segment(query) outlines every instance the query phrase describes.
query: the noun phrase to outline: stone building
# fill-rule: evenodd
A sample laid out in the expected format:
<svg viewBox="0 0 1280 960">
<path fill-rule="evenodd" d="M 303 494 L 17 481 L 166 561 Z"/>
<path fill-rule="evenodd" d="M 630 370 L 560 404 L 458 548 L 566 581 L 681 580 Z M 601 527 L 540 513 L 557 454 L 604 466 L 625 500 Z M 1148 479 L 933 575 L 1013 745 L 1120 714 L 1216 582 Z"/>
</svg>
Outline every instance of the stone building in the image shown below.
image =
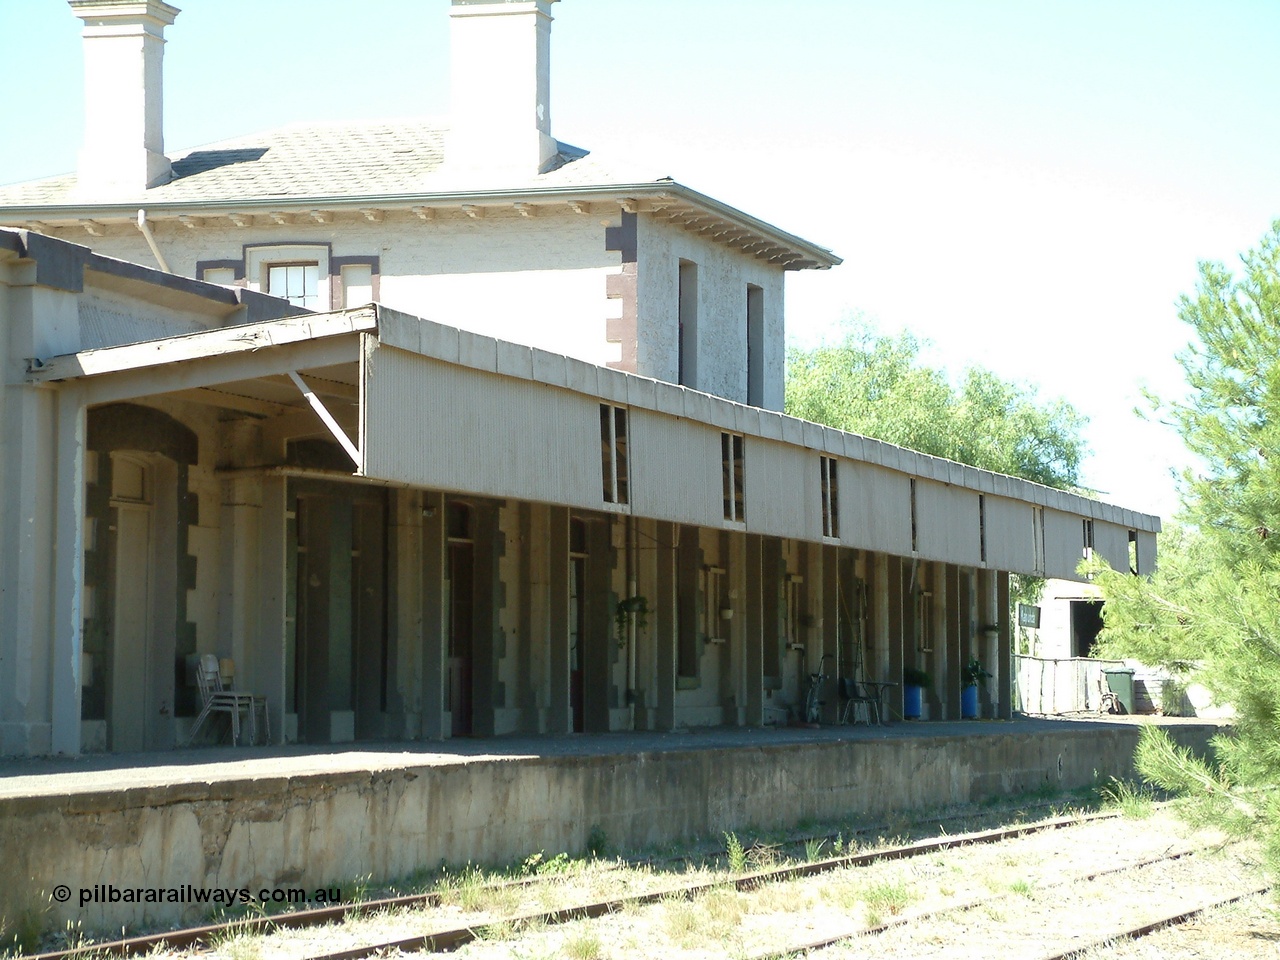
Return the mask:
<svg viewBox="0 0 1280 960">
<path fill-rule="evenodd" d="M 161 1 L 70 0 L 85 26 L 86 132 L 78 172 L 0 191 L 0 361 L 6 374 L 0 409 L 0 754 L 169 748 L 185 739 L 199 706 L 190 664 L 207 652 L 235 665 L 235 684 L 265 697 L 273 739 L 321 742 L 783 722 L 797 714 L 809 673 L 826 661 L 838 676 L 897 685 L 905 665 L 932 672 L 931 717 L 958 717 L 962 662 L 976 655 L 995 673 L 985 710 L 1010 715 L 1009 572 L 1072 577 L 1084 538 L 1113 563 L 1153 559 L 1157 518 L 785 417 L 782 410 L 785 272 L 838 265 L 833 253 L 675 182 L 610 166 L 551 137 L 548 68 L 552 0 L 453 0 L 454 114 L 448 126 L 411 122 L 296 126 L 167 156 L 160 126 L 162 33 L 179 12 Z M 841 713 L 840 688 L 827 686 L 824 720 Z M 884 687 L 887 707 L 900 709 L 901 687 Z"/>
</svg>

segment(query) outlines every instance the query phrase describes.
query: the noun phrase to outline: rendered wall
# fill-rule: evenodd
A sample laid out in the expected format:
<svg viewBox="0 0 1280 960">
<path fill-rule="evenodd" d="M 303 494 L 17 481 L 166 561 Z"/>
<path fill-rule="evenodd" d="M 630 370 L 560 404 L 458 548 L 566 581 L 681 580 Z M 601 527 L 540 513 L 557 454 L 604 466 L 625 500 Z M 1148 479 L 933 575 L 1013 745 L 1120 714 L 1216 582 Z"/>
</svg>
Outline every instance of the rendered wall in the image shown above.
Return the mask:
<svg viewBox="0 0 1280 960">
<path fill-rule="evenodd" d="M 637 230 L 639 326 L 642 333 L 638 359 L 640 372 L 672 383 L 678 382 L 678 297 L 680 260 L 690 261 L 698 265 L 698 344 L 696 389 L 739 402 L 747 402 L 746 285 L 760 286 L 764 299 L 764 376 L 763 407 L 774 410 L 783 409 L 784 366 L 783 269 L 704 238 L 693 232 L 649 216 L 640 216 Z"/>
</svg>

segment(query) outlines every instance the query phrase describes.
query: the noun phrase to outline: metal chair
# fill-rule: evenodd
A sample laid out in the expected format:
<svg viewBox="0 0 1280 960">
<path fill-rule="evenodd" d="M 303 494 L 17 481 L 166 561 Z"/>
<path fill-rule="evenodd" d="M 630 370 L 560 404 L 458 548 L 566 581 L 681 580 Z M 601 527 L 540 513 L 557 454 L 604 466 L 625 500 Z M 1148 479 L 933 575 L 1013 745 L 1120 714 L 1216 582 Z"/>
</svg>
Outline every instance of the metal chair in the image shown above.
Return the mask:
<svg viewBox="0 0 1280 960">
<path fill-rule="evenodd" d="M 256 742 L 256 716 L 259 706 L 266 718 L 266 697 L 257 697 L 253 694 L 224 688 L 218 659 L 213 653 L 200 656 L 196 666 L 196 679 L 203 705 L 187 740 L 188 747 L 211 715 L 225 712 L 230 718 L 233 745 L 237 745 L 240 733 L 240 716 L 242 712 L 247 714 L 249 722 L 249 740 L 251 744 Z"/>
<path fill-rule="evenodd" d="M 865 705 L 868 725 L 880 725 L 880 717 L 879 698 L 868 694 L 861 684 L 848 677 L 842 677 L 840 683 L 840 694 L 846 700 L 841 722 L 845 724 L 857 724 L 857 706 Z"/>
</svg>

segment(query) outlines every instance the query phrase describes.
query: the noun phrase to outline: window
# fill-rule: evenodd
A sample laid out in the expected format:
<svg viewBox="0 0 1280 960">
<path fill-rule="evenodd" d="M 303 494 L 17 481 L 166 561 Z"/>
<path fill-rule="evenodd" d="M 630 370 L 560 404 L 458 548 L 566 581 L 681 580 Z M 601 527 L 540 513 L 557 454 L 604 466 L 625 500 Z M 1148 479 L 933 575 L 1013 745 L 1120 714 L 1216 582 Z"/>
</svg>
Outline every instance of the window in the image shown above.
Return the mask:
<svg viewBox="0 0 1280 960">
<path fill-rule="evenodd" d="M 1128 545 L 1129 565 L 1131 574 L 1135 575 L 1139 575 L 1139 557 L 1137 535 L 1136 531 L 1130 530 L 1128 533 Z"/>
<path fill-rule="evenodd" d="M 746 338 L 747 404 L 759 407 L 764 405 L 764 290 L 755 284 L 748 284 L 746 290 Z"/>
<path fill-rule="evenodd" d="M 698 336 L 698 265 L 682 259 L 679 263 L 678 288 L 678 344 L 677 383 L 696 388 L 698 383 L 697 370 Z"/>
<path fill-rule="evenodd" d="M 1042 507 L 1033 507 L 1032 511 L 1033 527 L 1033 573 L 1037 575 L 1043 575 L 1045 570 L 1044 510 Z"/>
<path fill-rule="evenodd" d="M 629 503 L 627 409 L 606 404 L 600 404 L 600 433 L 603 498 L 606 503 L 625 504 Z"/>
<path fill-rule="evenodd" d="M 985 495 L 979 493 L 979 536 L 980 560 L 983 564 L 987 562 L 986 512 L 986 508 Z"/>
<path fill-rule="evenodd" d="M 729 521 L 744 522 L 744 439 L 742 435 L 722 433 L 722 475 L 724 518 Z"/>
<path fill-rule="evenodd" d="M 917 482 L 915 478 L 911 478 L 909 491 L 910 501 L 911 552 L 915 554 L 918 550 L 918 525 L 917 502 Z"/>
<path fill-rule="evenodd" d="M 267 277 L 266 292 L 272 296 L 287 300 L 295 305 L 309 309 L 317 309 L 319 305 L 319 264 L 315 262 L 301 262 L 299 263 L 271 264 L 267 266 Z"/>
<path fill-rule="evenodd" d="M 703 632 L 708 642 L 724 642 L 728 631 L 724 628 L 725 622 L 721 615 L 721 611 L 724 606 L 724 583 L 725 569 L 708 565 L 704 570 Z"/>
<path fill-rule="evenodd" d="M 823 537 L 839 538 L 837 463 L 835 459 L 824 456 L 820 458 Z"/>
<path fill-rule="evenodd" d="M 1082 520 L 1083 558 L 1086 560 L 1091 560 L 1093 556 L 1095 543 L 1094 538 L 1094 525 L 1092 519 L 1086 518 Z"/>
<path fill-rule="evenodd" d="M 275 244 L 271 245 L 246 245 L 244 249 L 244 274 L 249 288 L 284 299 L 302 308 L 321 311 L 329 310 L 336 294 L 331 288 L 330 272 L 331 268 L 330 246 L 326 244 Z"/>
</svg>

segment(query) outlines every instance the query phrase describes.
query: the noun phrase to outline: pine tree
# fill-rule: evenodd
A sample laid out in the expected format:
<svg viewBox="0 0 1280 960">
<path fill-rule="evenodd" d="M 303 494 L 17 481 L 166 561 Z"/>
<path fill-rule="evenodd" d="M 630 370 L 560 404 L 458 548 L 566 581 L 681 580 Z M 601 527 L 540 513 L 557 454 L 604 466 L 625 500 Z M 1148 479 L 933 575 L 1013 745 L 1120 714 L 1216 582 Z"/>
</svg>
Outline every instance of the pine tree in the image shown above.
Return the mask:
<svg viewBox="0 0 1280 960">
<path fill-rule="evenodd" d="M 1193 342 L 1178 358 L 1190 389 L 1185 399 L 1160 405 L 1201 465 L 1183 479 L 1184 518 L 1190 529 L 1161 556 L 1161 570 L 1149 581 L 1105 569 L 1095 572 L 1105 598 L 1101 653 L 1126 655 L 1187 670 L 1237 712 L 1232 734 L 1215 738 L 1216 759 L 1207 764 L 1178 749 L 1151 727 L 1145 732 L 1138 757 L 1139 770 L 1153 782 L 1188 795 L 1197 814 L 1241 834 L 1252 833 L 1263 839 L 1268 870 L 1280 875 L 1280 623 L 1280 224 L 1278 220 L 1256 248 L 1243 255 L 1239 277 L 1218 263 L 1202 263 L 1196 295 L 1179 300 L 1179 317 L 1191 327 Z"/>
</svg>

